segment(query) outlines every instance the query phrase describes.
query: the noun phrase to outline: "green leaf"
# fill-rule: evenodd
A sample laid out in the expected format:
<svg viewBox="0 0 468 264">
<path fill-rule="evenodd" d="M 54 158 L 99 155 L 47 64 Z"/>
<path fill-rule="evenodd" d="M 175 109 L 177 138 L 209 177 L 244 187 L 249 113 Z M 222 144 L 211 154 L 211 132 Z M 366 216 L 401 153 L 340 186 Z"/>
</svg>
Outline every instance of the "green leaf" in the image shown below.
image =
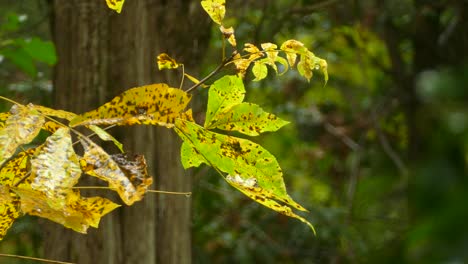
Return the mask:
<svg viewBox="0 0 468 264">
<path fill-rule="evenodd" d="M 209 129 L 217 128 L 229 131 L 237 131 L 250 136 L 256 136 L 263 132 L 274 131 L 289 123 L 289 122 L 283 120 L 270 113 L 265 112 L 260 106 L 250 103 L 241 103 L 230 108 L 225 112 L 222 113 L 207 126 L 204 126 Z"/>
<path fill-rule="evenodd" d="M 215 23 L 221 25 L 225 15 L 225 0 L 203 0 L 202 2 L 201 0 L 201 5 Z"/>
<path fill-rule="evenodd" d="M 259 81 L 265 78 L 267 78 L 266 77 L 268 73 L 267 67 L 264 62 L 258 61 L 257 60 L 254 64 L 254 65 L 252 68 L 252 72 L 256 78 L 252 81 Z"/>
<path fill-rule="evenodd" d="M 32 58 L 31 57 L 24 49 L 16 47 L 9 47 L 2 50 L 0 50 L 0 54 L 17 66 L 18 68 L 27 74 L 31 77 L 36 77 L 37 71 Z"/>
<path fill-rule="evenodd" d="M 291 206 L 299 210 L 305 211 L 307 210 L 297 203 L 287 194 L 280 166 L 273 155 L 259 145 L 248 140 L 215 133 L 205 129 L 192 122 L 180 119 L 177 119 L 175 125 L 175 131 L 184 141 L 197 151 L 189 151 L 189 155 L 198 155 L 192 164 L 201 164 L 202 160 L 220 171 L 233 175 L 238 175 L 245 180 L 252 178 L 256 179 L 258 186 L 271 193 L 272 197 L 276 200 Z M 187 156 L 181 158 L 187 160 Z"/>
<path fill-rule="evenodd" d="M 184 168 L 187 169 L 191 167 L 197 167 L 201 165 L 203 163 L 209 164 L 199 153 L 192 145 L 184 141 L 182 144 L 181 149 L 181 161 Z"/>
<path fill-rule="evenodd" d="M 54 46 L 51 41 L 43 41 L 38 38 L 33 38 L 29 40 L 25 40 L 21 39 L 17 40 L 18 43 L 24 50 L 29 56 L 35 60 L 43 62 L 49 65 L 53 65 L 56 63 L 57 59 Z"/>
<path fill-rule="evenodd" d="M 123 144 L 121 143 L 105 130 L 99 127 L 94 125 L 91 125 L 87 127 L 94 132 L 101 140 L 108 141 L 112 141 L 117 148 L 123 153 L 124 152 L 123 148 Z"/>
<path fill-rule="evenodd" d="M 213 119 L 217 119 L 218 114 L 219 115 L 233 106 L 239 104 L 244 100 L 245 94 L 245 89 L 243 84 L 242 79 L 236 76 L 229 75 L 223 77 L 212 84 L 209 90 L 208 103 L 205 122 L 205 127 L 210 124 Z"/>
</svg>

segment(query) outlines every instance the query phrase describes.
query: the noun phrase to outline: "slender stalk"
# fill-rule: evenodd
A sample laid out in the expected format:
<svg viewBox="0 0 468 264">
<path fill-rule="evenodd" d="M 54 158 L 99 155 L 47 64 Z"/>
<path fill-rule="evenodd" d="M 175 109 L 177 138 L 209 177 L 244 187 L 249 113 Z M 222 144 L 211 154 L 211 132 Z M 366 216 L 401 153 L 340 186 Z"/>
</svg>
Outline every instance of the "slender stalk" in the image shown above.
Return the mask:
<svg viewBox="0 0 468 264">
<path fill-rule="evenodd" d="M 0 257 L 7 257 L 14 258 L 31 260 L 43 262 L 48 263 L 65 264 L 75 264 L 71 262 L 64 262 L 60 261 L 52 260 L 45 259 L 32 257 L 22 256 L 10 254 L 6 254 L 0 253 Z"/>
</svg>

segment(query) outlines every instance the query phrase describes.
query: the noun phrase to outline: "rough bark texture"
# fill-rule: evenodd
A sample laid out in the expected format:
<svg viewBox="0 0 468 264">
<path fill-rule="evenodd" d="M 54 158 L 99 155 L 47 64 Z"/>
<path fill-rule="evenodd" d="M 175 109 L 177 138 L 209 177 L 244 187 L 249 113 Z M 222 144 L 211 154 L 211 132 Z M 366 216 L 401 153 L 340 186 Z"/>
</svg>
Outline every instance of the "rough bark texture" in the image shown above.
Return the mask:
<svg viewBox="0 0 468 264">
<path fill-rule="evenodd" d="M 178 86 L 178 79 L 168 77 L 174 73 L 161 73 L 157 71 L 155 58 L 158 53 L 167 52 L 184 61 L 192 73 L 196 73 L 193 66 L 200 59 L 209 30 L 209 21 L 203 13 L 198 1 L 180 1 L 148 0 L 126 1 L 123 12 L 119 15 L 107 8 L 104 0 L 54 0 L 52 4 L 53 12 L 52 28 L 59 59 L 55 72 L 54 82 L 56 107 L 80 113 L 92 109 L 126 89 L 136 86 L 157 82 L 167 82 L 173 86 Z M 144 200 L 131 207 L 124 207 L 103 218 L 99 229 L 90 229 L 87 235 L 82 235 L 54 224 L 44 224 L 45 258 L 81 263 L 191 263 L 190 211 L 192 199 L 181 196 L 172 196 L 148 194 Z M 123 128 L 126 134 L 122 137 L 127 150 L 145 154 L 150 172 L 154 177 L 156 189 L 176 191 L 191 191 L 191 180 L 180 164 L 179 152 L 180 142 L 171 130 L 146 127 Z"/>
</svg>

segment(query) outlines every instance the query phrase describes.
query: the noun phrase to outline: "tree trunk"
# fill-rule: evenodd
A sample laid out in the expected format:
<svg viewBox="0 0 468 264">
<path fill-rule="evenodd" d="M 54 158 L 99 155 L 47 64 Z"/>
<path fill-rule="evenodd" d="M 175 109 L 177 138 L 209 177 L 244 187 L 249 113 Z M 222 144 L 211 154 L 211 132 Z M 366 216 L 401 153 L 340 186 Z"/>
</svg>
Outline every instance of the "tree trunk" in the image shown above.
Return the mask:
<svg viewBox="0 0 468 264">
<path fill-rule="evenodd" d="M 79 113 L 93 109 L 128 88 L 158 82 L 168 82 L 170 86 L 178 86 L 178 79 L 171 80 L 168 76 L 176 74 L 173 71 L 162 76 L 157 70 L 155 58 L 158 53 L 167 52 L 180 59 L 185 58 L 186 69 L 195 74 L 193 65 L 199 60 L 207 39 L 209 21 L 203 13 L 198 1 L 165 0 L 149 0 L 127 1 L 120 15 L 107 8 L 104 0 L 53 0 L 53 32 L 59 60 L 54 74 L 55 107 Z M 44 224 L 44 249 L 46 258 L 81 263 L 191 263 L 190 209 L 192 200 L 184 196 L 174 196 L 147 194 L 144 200 L 130 207 L 122 207 L 102 219 L 99 229 L 90 229 L 87 235 L 82 235 L 55 224 Z M 191 179 L 181 166 L 179 155 L 180 143 L 173 131 L 164 128 L 140 127 L 125 127 L 121 131 L 126 151 L 145 154 L 149 169 L 149 173 L 153 175 L 156 189 L 175 191 L 191 191 Z M 82 192 L 85 196 L 91 193 Z"/>
</svg>

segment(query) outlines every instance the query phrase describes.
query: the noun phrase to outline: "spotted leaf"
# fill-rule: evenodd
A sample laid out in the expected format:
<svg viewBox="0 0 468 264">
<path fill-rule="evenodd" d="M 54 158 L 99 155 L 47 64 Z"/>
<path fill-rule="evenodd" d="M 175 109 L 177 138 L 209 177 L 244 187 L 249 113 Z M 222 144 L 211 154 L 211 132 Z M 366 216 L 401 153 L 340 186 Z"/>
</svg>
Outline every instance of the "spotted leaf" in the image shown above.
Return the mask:
<svg viewBox="0 0 468 264">
<path fill-rule="evenodd" d="M 277 212 L 287 216 L 295 218 L 301 221 L 309 226 L 315 234 L 315 230 L 312 224 L 308 221 L 302 217 L 298 215 L 293 212 L 290 206 L 281 204 L 282 201 L 277 201 L 276 196 L 269 191 L 263 188 L 258 186 L 254 178 L 244 179 L 238 175 L 233 176 L 227 175 L 225 179 L 231 185 L 255 201 Z"/>
<path fill-rule="evenodd" d="M 256 136 L 263 132 L 274 131 L 289 123 L 289 122 L 283 120 L 270 113 L 265 112 L 260 106 L 250 103 L 241 103 L 230 108 L 226 111 L 218 115 L 217 118 L 212 120 L 209 125 L 204 127 L 210 129 L 217 128 L 229 131 L 237 131 L 250 136 Z"/>
<path fill-rule="evenodd" d="M 166 69 L 177 69 L 180 65 L 172 58 L 167 54 L 166 53 L 162 53 L 157 56 L 157 60 L 158 68 L 159 70 Z"/>
<path fill-rule="evenodd" d="M 162 125 L 168 127 L 173 127 L 174 119 L 185 116 L 183 112 L 190 100 L 191 96 L 180 89 L 170 88 L 165 84 L 151 84 L 153 85 L 144 86 L 130 89 L 121 94 L 105 104 L 96 109 L 78 116 L 71 120 L 70 126 L 87 125 L 109 125 L 113 124 L 120 125 L 133 125 L 137 124 L 158 125 Z"/>
<path fill-rule="evenodd" d="M 13 105 L 10 111 L 10 113 L 5 122 L 5 126 L 0 131 L 0 165 L 4 163 L 6 159 L 11 157 L 19 146 L 31 142 L 38 134 L 45 120 L 43 116 L 39 113 L 30 105 L 27 106 Z"/>
<path fill-rule="evenodd" d="M 207 109 L 205 121 L 205 127 L 209 126 L 209 124 L 214 120 L 218 118 L 216 117 L 233 106 L 238 104 L 242 102 L 245 96 L 245 89 L 241 78 L 234 76 L 229 75 L 223 77 L 212 84 L 209 90 L 208 104 Z"/>
<path fill-rule="evenodd" d="M 203 8 L 208 14 L 214 22 L 220 25 L 221 25 L 225 15 L 225 0 L 204 0 L 200 2 Z"/>
<path fill-rule="evenodd" d="M 84 172 L 107 182 L 108 182 L 110 188 L 115 189 L 123 201 L 128 205 L 130 205 L 142 199 L 147 189 L 152 183 L 152 178 L 148 176 L 145 159 L 142 155 L 136 155 L 132 157 L 129 157 L 124 154 L 110 155 L 106 153 L 103 149 L 94 143 L 82 140 L 81 142 L 85 151 L 84 157 L 79 161 Z"/>
<path fill-rule="evenodd" d="M 117 13 L 121 13 L 122 8 L 125 1 L 126 0 L 106 0 L 107 5 L 110 9 L 115 10 Z"/>
<path fill-rule="evenodd" d="M 99 197 L 81 197 L 79 192 L 75 190 L 71 191 L 68 196 L 66 202 L 62 208 L 58 209 L 54 207 L 50 206 L 49 198 L 43 192 L 31 189 L 16 188 L 12 187 L 13 191 L 20 197 L 21 205 L 21 211 L 30 215 L 33 215 L 48 219 L 80 233 L 86 233 L 89 226 L 96 228 L 98 227 L 101 217 L 120 206 L 107 199 Z"/>
<path fill-rule="evenodd" d="M 193 163 L 194 166 L 203 162 L 207 163 L 220 171 L 233 175 L 239 175 L 244 179 L 255 178 L 259 187 L 269 191 L 278 200 L 299 210 L 307 210 L 297 203 L 287 194 L 280 166 L 273 155 L 259 145 L 248 140 L 215 133 L 186 120 L 178 119 L 176 123 L 175 131 L 194 151 L 187 152 L 191 155 L 197 154 L 198 156 Z M 182 157 L 183 160 L 188 158 Z"/>
</svg>

